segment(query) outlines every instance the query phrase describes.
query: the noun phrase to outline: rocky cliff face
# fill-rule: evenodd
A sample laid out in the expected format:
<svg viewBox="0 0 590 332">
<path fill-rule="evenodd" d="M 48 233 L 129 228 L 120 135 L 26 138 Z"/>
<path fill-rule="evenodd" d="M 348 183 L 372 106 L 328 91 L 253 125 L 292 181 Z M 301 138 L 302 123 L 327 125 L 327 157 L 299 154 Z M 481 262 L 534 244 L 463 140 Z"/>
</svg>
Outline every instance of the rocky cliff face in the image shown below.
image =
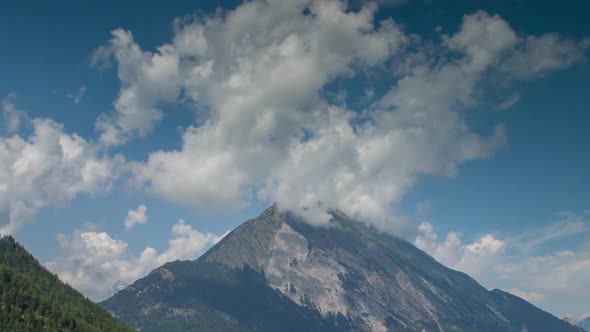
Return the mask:
<svg viewBox="0 0 590 332">
<path fill-rule="evenodd" d="M 520 299 L 500 290 L 488 291 L 465 274 L 448 269 L 406 241 L 384 234 L 347 218 L 344 214 L 334 211 L 330 228 L 317 228 L 306 223 L 289 213 L 281 213 L 273 206 L 257 218 L 244 223 L 196 261 L 168 263 L 101 304 L 124 320 L 146 331 L 158 330 L 199 331 L 475 331 L 582 331 Z"/>
</svg>

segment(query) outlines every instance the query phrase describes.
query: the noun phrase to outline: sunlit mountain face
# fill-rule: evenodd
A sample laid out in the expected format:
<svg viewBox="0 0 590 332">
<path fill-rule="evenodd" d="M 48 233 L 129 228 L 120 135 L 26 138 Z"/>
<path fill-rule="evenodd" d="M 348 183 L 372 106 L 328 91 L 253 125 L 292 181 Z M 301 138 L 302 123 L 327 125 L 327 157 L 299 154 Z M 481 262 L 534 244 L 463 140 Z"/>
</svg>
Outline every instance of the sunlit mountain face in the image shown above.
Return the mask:
<svg viewBox="0 0 590 332">
<path fill-rule="evenodd" d="M 280 212 L 275 205 L 258 217 L 242 224 L 196 261 L 177 261 L 165 264 L 100 304 L 118 317 L 143 331 L 159 331 L 163 330 L 238 331 L 446 331 L 582 331 L 581 329 L 555 317 L 520 298 L 500 290 L 489 291 L 465 274 L 447 268 L 409 243 L 352 220 L 339 211 L 329 211 L 332 217 L 328 228 L 315 227 L 288 212 Z"/>
</svg>

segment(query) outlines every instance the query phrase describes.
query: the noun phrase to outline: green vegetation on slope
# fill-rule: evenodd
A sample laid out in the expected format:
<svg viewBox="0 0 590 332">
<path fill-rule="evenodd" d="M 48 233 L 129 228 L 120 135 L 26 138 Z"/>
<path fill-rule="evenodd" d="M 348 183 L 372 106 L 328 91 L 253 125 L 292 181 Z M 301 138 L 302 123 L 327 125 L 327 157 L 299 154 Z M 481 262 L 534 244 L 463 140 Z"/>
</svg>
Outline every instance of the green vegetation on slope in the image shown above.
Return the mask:
<svg viewBox="0 0 590 332">
<path fill-rule="evenodd" d="M 0 331 L 116 331 L 134 331 L 130 327 L 112 317 L 108 312 L 86 298 L 74 289 L 62 282 L 54 275 L 48 271 L 30 254 L 10 236 L 0 237 Z"/>
</svg>

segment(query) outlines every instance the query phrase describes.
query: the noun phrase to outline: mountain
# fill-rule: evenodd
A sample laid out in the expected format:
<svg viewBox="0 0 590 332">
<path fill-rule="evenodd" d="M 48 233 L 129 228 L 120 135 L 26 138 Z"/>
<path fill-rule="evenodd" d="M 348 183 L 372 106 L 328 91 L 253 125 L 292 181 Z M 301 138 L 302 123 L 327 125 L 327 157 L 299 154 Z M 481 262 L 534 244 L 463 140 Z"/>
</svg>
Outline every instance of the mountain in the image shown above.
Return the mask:
<svg viewBox="0 0 590 332">
<path fill-rule="evenodd" d="M 87 299 L 75 290 L 62 282 L 54 275 L 48 271 L 30 254 L 10 236 L 0 237 L 0 331 L 116 331 L 133 331 L 134 329 L 115 319 L 104 309 Z"/>
<path fill-rule="evenodd" d="M 578 326 L 579 326 L 586 330 L 586 331 L 590 331 L 590 317 L 587 317 L 577 322 Z"/>
<path fill-rule="evenodd" d="M 568 323 L 572 325 L 577 325 L 577 321 L 573 318 L 566 316 L 565 316 L 561 319 Z"/>
<path fill-rule="evenodd" d="M 288 212 L 280 212 L 274 205 L 256 218 L 242 224 L 197 260 L 167 263 L 100 304 L 118 317 L 144 331 L 481 331 L 544 331 L 581 332 L 580 328 L 575 327 L 515 296 L 499 290 L 489 291 L 465 274 L 447 268 L 408 242 L 382 233 L 350 219 L 338 211 L 331 211 L 333 218 L 329 227 L 314 227 Z"/>
<path fill-rule="evenodd" d="M 115 282 L 112 287 L 113 294 L 118 292 L 128 287 L 128 284 L 120 280 L 116 282 Z"/>
</svg>

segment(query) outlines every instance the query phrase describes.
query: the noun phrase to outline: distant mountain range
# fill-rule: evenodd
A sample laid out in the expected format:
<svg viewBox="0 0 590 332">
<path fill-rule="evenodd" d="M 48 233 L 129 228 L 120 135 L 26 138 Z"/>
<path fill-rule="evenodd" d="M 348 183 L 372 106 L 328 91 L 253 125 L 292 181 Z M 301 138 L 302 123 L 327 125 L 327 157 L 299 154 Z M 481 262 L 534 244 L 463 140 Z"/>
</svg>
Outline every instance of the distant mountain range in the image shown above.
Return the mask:
<svg viewBox="0 0 590 332">
<path fill-rule="evenodd" d="M 288 212 L 280 212 L 274 205 L 256 218 L 242 224 L 196 261 L 177 261 L 165 264 L 100 304 L 118 317 L 143 331 L 444 331 L 581 332 L 581 328 L 568 323 L 511 294 L 498 290 L 488 291 L 467 275 L 447 268 L 408 242 L 382 233 L 350 219 L 338 211 L 331 211 L 333 218 L 329 227 L 322 228 L 314 227 Z"/>
<path fill-rule="evenodd" d="M 10 236 L 0 237 L 0 331 L 135 331 L 132 328 L 114 318 L 105 310 L 62 282 L 38 263 L 39 262 Z"/>
</svg>

